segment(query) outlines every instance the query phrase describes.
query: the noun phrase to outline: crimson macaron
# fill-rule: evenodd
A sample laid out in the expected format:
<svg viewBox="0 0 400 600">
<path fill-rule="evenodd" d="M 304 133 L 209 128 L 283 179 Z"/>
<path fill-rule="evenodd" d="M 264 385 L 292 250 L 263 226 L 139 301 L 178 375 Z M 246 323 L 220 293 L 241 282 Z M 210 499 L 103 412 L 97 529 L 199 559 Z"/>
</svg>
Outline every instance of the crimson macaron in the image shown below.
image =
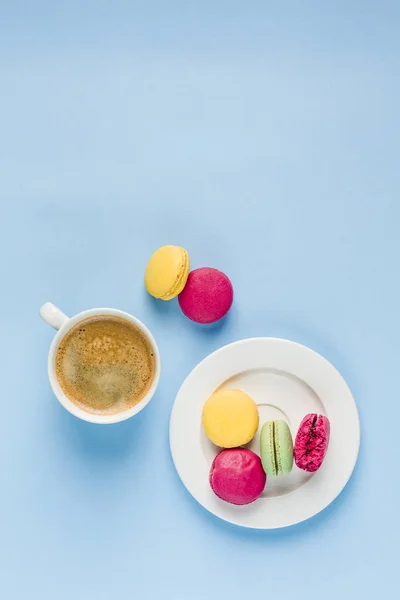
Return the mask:
<svg viewBox="0 0 400 600">
<path fill-rule="evenodd" d="M 216 269 L 207 267 L 203 267 L 194 270 L 190 272 L 185 287 L 178 297 L 180 307 L 185 315 L 193 321 L 203 324 L 209 324 L 217 321 L 225 316 L 231 307 L 233 300 L 233 287 L 229 278 L 222 272 Z"/>
<path fill-rule="evenodd" d="M 242 448 L 236 448 L 222 450 L 215 458 L 212 464 L 209 477 L 210 485 L 215 494 L 221 499 L 232 504 L 239 505 L 249 504 L 259 498 L 264 489 L 266 482 L 266 475 L 262 466 L 260 457 L 250 450 Z"/>
<path fill-rule="evenodd" d="M 316 472 L 321 466 L 326 454 L 330 437 L 330 423 L 327 417 L 323 415 L 319 415 L 315 413 L 310 413 L 304 417 L 301 423 L 295 440 L 294 451 L 295 464 L 301 469 L 308 472 Z"/>
</svg>

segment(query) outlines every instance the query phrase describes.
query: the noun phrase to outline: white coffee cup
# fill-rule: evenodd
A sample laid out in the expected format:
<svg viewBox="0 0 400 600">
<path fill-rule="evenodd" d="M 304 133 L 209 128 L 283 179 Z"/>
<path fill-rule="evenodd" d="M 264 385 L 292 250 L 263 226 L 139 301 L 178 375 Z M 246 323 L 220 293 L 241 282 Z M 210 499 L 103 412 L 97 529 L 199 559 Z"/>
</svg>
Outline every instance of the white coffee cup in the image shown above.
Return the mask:
<svg viewBox="0 0 400 600">
<path fill-rule="evenodd" d="M 83 311 L 70 318 L 66 316 L 63 312 L 51 303 L 47 302 L 40 308 L 40 314 L 44 320 L 58 331 L 51 344 L 48 357 L 48 374 L 51 386 L 59 402 L 72 414 L 81 419 L 92 423 L 109 424 L 125 420 L 137 414 L 149 403 L 155 392 L 159 382 L 161 368 L 159 351 L 155 339 L 149 330 L 140 320 L 129 314 L 119 310 L 107 308 L 99 308 Z M 144 334 L 152 346 L 154 352 L 155 364 L 154 378 L 150 388 L 143 399 L 130 409 L 115 414 L 105 415 L 91 413 L 80 408 L 71 401 L 63 392 L 56 376 L 55 364 L 56 352 L 61 341 L 68 331 L 82 320 L 97 315 L 111 315 L 120 317 L 135 324 Z"/>
</svg>

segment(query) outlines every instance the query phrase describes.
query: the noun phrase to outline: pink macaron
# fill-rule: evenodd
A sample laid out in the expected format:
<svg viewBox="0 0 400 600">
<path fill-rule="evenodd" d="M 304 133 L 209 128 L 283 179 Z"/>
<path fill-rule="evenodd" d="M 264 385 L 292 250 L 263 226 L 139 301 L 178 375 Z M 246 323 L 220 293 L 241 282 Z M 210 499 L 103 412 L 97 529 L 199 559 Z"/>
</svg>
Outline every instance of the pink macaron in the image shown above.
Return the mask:
<svg viewBox="0 0 400 600">
<path fill-rule="evenodd" d="M 239 505 L 249 504 L 259 498 L 264 489 L 266 482 L 266 475 L 262 466 L 260 457 L 250 450 L 242 448 L 236 448 L 222 450 L 215 458 L 212 464 L 209 477 L 210 485 L 215 494 L 221 499 L 232 504 Z"/>
<path fill-rule="evenodd" d="M 185 287 L 178 297 L 179 304 L 184 314 L 190 319 L 198 323 L 205 324 L 213 323 L 224 317 L 231 307 L 233 300 L 233 288 L 230 279 L 222 272 L 216 269 L 207 267 L 203 267 L 192 271 L 189 275 Z"/>
<path fill-rule="evenodd" d="M 295 440 L 294 451 L 295 464 L 301 469 L 308 472 L 315 472 L 321 467 L 327 451 L 330 435 L 330 423 L 327 417 L 323 415 L 319 415 L 312 413 L 305 416 L 301 423 Z"/>
</svg>

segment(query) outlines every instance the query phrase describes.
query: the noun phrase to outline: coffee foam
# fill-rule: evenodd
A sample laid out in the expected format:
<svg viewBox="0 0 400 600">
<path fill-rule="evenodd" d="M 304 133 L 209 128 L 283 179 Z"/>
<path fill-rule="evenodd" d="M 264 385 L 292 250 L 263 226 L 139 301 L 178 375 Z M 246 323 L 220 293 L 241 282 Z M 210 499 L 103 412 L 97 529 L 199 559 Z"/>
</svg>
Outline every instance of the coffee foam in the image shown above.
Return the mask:
<svg viewBox="0 0 400 600">
<path fill-rule="evenodd" d="M 65 395 L 76 405 L 86 411 L 97 414 L 114 414 L 127 410 L 141 401 L 148 391 L 154 378 L 155 370 L 155 361 L 152 346 L 141 330 L 134 324 L 120 317 L 109 315 L 98 315 L 81 321 L 67 333 L 61 341 L 56 354 L 56 376 Z"/>
</svg>

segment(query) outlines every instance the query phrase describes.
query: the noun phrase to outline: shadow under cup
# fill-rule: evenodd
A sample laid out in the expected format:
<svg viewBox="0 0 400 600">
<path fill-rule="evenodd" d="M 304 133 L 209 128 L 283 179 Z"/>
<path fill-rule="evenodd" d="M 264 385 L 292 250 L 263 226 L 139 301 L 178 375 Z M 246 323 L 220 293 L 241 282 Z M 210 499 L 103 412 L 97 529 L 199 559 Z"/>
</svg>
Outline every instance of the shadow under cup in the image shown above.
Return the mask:
<svg viewBox="0 0 400 600">
<path fill-rule="evenodd" d="M 50 348 L 48 362 L 48 374 L 53 391 L 60 402 L 70 413 L 83 420 L 94 423 L 105 424 L 115 423 L 128 419 L 141 411 L 150 401 L 154 394 L 158 384 L 160 375 L 160 359 L 158 347 L 152 334 L 142 322 L 128 313 L 114 309 L 92 309 L 78 314 L 70 319 L 66 318 L 55 337 Z M 102 394 L 107 388 L 112 391 L 117 383 L 116 372 L 125 373 L 126 382 L 129 372 L 129 364 L 124 366 L 124 360 L 114 360 L 114 367 L 110 368 L 104 364 L 104 355 L 116 354 L 121 351 L 121 340 L 114 339 L 108 334 L 118 322 L 127 332 L 132 331 L 132 340 L 141 338 L 152 354 L 152 363 L 150 381 L 146 386 L 143 396 L 138 400 L 133 399 L 130 407 L 121 403 L 120 410 L 113 408 L 104 412 L 100 409 L 91 410 L 90 402 L 86 402 L 84 397 L 79 401 L 75 398 L 71 400 L 71 391 L 66 384 L 66 377 L 62 375 L 62 369 L 59 364 L 61 356 L 68 352 L 70 359 L 73 354 L 73 349 L 84 335 L 89 342 L 84 358 L 88 363 L 79 365 L 79 357 L 75 357 L 75 367 L 86 379 L 86 384 L 94 383 L 96 376 L 102 387 Z M 134 360 L 134 348 L 130 348 L 130 358 Z M 88 332 L 95 323 L 98 330 Z M 136 375 L 132 372 L 132 378 Z M 134 368 L 133 362 L 130 367 Z"/>
</svg>

